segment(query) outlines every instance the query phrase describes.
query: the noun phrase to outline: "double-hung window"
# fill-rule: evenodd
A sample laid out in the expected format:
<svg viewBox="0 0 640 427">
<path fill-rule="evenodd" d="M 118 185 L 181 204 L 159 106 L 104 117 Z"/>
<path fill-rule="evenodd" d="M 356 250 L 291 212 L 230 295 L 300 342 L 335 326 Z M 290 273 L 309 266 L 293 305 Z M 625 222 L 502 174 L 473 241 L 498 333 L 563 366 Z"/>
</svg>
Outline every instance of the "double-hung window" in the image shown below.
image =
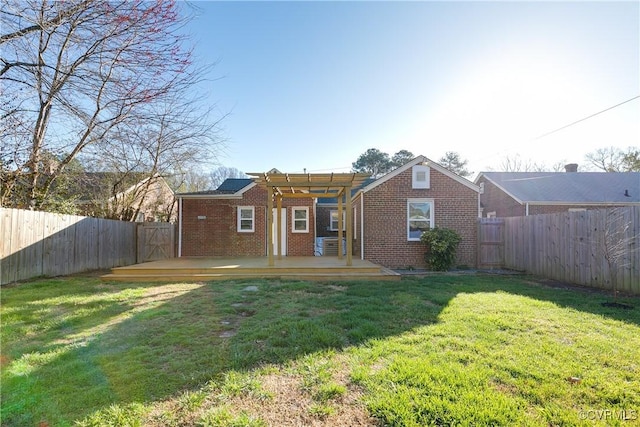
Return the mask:
<svg viewBox="0 0 640 427">
<path fill-rule="evenodd" d="M 292 233 L 309 233 L 309 207 L 292 207 Z"/>
<path fill-rule="evenodd" d="M 237 206 L 237 232 L 255 232 L 255 206 Z"/>
<path fill-rule="evenodd" d="M 331 210 L 330 213 L 330 231 L 338 231 L 339 229 L 339 223 L 338 210 Z M 342 217 L 342 226 L 344 232 L 346 226 L 345 223 L 345 213 L 343 210 Z"/>
<path fill-rule="evenodd" d="M 434 203 L 433 199 L 407 199 L 407 241 L 419 241 L 423 232 L 434 227 Z"/>
</svg>

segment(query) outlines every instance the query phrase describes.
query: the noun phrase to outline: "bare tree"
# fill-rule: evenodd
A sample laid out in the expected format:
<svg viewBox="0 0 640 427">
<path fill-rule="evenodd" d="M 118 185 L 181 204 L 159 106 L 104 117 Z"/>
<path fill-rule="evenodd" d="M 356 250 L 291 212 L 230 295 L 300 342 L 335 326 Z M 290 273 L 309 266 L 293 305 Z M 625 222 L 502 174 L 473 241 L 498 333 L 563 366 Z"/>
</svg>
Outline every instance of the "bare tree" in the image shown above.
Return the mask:
<svg viewBox="0 0 640 427">
<path fill-rule="evenodd" d="M 549 171 L 554 169 L 542 164 L 537 163 L 529 159 L 523 159 L 517 154 L 514 156 L 505 156 L 500 164 L 500 171 L 507 172 L 544 172 Z"/>
<path fill-rule="evenodd" d="M 618 272 L 631 266 L 632 253 L 640 249 L 634 246 L 634 242 L 637 237 L 631 231 L 632 221 L 625 213 L 628 209 L 617 207 L 606 209 L 604 221 L 603 236 L 601 248 L 601 256 L 606 260 L 609 272 L 609 279 L 614 295 L 614 299 L 617 299 L 619 291 Z"/>
<path fill-rule="evenodd" d="M 103 149 L 113 149 L 114 145 L 120 144 L 122 155 L 126 155 L 127 167 L 148 168 L 148 173 L 158 173 L 147 160 L 155 156 L 158 161 L 186 155 L 184 150 L 172 155 L 171 148 L 139 144 L 143 137 L 166 141 L 175 127 L 184 130 L 184 125 L 176 114 L 163 116 L 169 120 L 162 122 L 162 106 L 175 105 L 176 100 L 189 98 L 190 89 L 200 81 L 202 69 L 193 68 L 191 50 L 186 46 L 187 38 L 179 30 L 189 19 L 174 1 L 123 0 L 107 2 L 87 0 L 64 1 L 11 0 L 4 3 L 0 13 L 2 56 L 0 60 L 0 83 L 1 90 L 0 117 L 10 125 L 3 127 L 2 178 L 3 182 L 0 201 L 4 206 L 10 201 L 17 207 L 41 208 L 55 180 L 63 173 L 70 162 L 90 147 L 102 144 Z M 44 152 L 63 155 L 55 167 L 45 172 L 43 166 Z M 193 160 L 205 160 L 202 150 L 192 156 Z M 134 154 L 127 144 L 145 150 Z M 201 140 L 203 146 L 211 147 L 213 140 Z"/>
<path fill-rule="evenodd" d="M 611 147 L 600 148 L 593 152 L 587 154 L 585 158 L 589 164 L 600 170 L 607 172 L 623 172 L 640 171 L 640 148 L 636 147 L 628 147 L 625 151 L 617 147 L 609 146 Z"/>
<path fill-rule="evenodd" d="M 228 167 L 222 166 L 213 170 L 210 174 L 211 189 L 212 188 L 214 189 L 220 186 L 227 178 L 248 178 L 248 175 L 238 169 L 233 167 Z"/>
<path fill-rule="evenodd" d="M 120 185 L 114 185 L 109 196 L 113 203 L 108 204 L 109 210 L 105 216 L 126 220 L 135 220 L 141 208 L 150 197 L 157 199 L 157 183 L 160 178 L 166 178 L 170 183 L 176 180 L 167 178 L 183 175 L 182 171 L 190 170 L 204 159 L 214 158 L 215 153 L 211 152 L 211 148 L 219 146 L 222 142 L 222 138 L 218 136 L 218 123 L 206 119 L 211 114 L 190 98 L 181 98 L 177 92 L 173 98 L 165 97 L 165 104 L 151 104 L 145 108 L 137 110 L 136 121 L 126 121 L 115 127 L 112 138 L 99 141 L 87 150 L 92 163 L 105 170 L 117 173 L 119 183 L 133 181 L 132 176 L 142 183 L 126 194 L 122 193 Z M 167 206 L 168 211 L 162 216 L 171 216 L 172 201 L 164 200 L 157 200 L 158 206 Z"/>
</svg>

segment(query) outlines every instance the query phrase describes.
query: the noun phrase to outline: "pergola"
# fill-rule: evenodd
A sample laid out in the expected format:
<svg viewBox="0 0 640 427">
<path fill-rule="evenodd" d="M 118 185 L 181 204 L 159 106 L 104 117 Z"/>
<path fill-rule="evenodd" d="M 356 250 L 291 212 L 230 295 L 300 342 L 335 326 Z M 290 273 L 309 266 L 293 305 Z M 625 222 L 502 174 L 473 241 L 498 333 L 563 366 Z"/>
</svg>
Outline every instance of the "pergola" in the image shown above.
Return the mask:
<svg viewBox="0 0 640 427">
<path fill-rule="evenodd" d="M 352 198 L 351 190 L 360 186 L 371 175 L 362 173 L 297 174 L 290 174 L 274 171 L 270 172 L 247 174 L 253 178 L 257 185 L 267 189 L 267 249 L 269 266 L 275 266 L 274 256 L 273 227 L 273 221 L 274 195 L 276 204 L 276 243 L 278 250 L 278 258 L 282 257 L 282 244 L 281 231 L 282 225 L 281 208 L 282 198 L 338 198 L 338 257 L 342 258 L 343 250 L 342 246 L 343 234 L 343 199 L 347 213 L 351 213 Z M 353 222 L 351 214 L 344 215 L 346 222 L 346 266 L 352 266 L 353 236 Z"/>
</svg>

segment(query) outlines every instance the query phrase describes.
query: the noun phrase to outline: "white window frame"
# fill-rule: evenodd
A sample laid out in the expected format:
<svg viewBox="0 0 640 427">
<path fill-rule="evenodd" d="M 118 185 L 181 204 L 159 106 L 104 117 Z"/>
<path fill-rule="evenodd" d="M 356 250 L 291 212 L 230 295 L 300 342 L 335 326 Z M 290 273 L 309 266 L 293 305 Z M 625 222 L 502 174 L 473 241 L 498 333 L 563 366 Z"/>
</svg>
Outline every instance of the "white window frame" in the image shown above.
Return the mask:
<svg viewBox="0 0 640 427">
<path fill-rule="evenodd" d="M 424 221 L 429 221 L 429 228 L 434 228 L 434 199 L 430 198 L 413 198 L 411 199 L 407 199 L 406 209 L 407 213 L 406 219 L 407 241 L 420 241 L 420 237 L 411 237 L 410 222 L 411 224 L 410 209 L 410 204 L 426 203 L 430 204 L 429 214 L 429 218 Z M 415 219 L 412 221 L 416 221 Z"/>
<path fill-rule="evenodd" d="M 414 165 L 412 168 L 412 189 L 430 189 L 430 167 L 425 165 Z M 424 173 L 424 179 L 417 179 L 423 176 Z"/>
<path fill-rule="evenodd" d="M 291 207 L 291 218 L 292 230 L 291 228 L 292 233 L 309 233 L 309 207 Z M 296 229 L 296 223 L 303 220 L 295 217 L 296 211 L 305 211 L 305 216 L 304 220 L 305 228 L 301 230 Z"/>
<path fill-rule="evenodd" d="M 255 231 L 255 206 L 237 206 L 237 232 L 242 233 L 251 233 Z M 251 220 L 251 229 L 242 229 L 242 220 Z M 242 217 L 242 211 L 251 211 L 251 218 Z"/>
<path fill-rule="evenodd" d="M 486 216 L 488 218 L 496 218 L 497 216 L 496 211 L 490 211 L 492 212 L 488 212 Z"/>
<path fill-rule="evenodd" d="M 330 226 L 329 230 L 332 231 L 337 231 L 339 230 L 338 225 L 339 221 L 338 220 L 337 214 L 338 210 L 337 209 L 333 209 L 331 210 L 330 211 Z M 345 211 L 343 208 L 342 215 L 342 221 L 343 231 L 347 230 L 346 229 L 346 222 Z M 333 220 L 334 212 L 336 217 L 335 224 L 335 228 L 334 226 L 334 222 Z"/>
</svg>

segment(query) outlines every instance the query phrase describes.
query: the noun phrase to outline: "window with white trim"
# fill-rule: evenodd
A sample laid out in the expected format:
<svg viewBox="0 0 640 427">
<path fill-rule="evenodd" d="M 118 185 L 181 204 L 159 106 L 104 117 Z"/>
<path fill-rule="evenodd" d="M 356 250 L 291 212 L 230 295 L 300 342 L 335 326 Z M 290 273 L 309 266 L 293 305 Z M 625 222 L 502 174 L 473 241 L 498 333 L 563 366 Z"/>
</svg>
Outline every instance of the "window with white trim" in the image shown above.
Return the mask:
<svg viewBox="0 0 640 427">
<path fill-rule="evenodd" d="M 309 207 L 292 207 L 292 233 L 309 233 Z"/>
<path fill-rule="evenodd" d="M 255 206 L 237 206 L 237 232 L 255 232 Z"/>
<path fill-rule="evenodd" d="M 412 189 L 430 189 L 430 170 L 429 166 L 423 165 L 416 165 L 412 167 Z"/>
<path fill-rule="evenodd" d="M 331 210 L 330 213 L 330 231 L 338 231 L 339 227 L 338 220 L 338 210 Z M 342 227 L 344 232 L 346 226 L 345 223 L 345 213 L 343 210 L 342 215 Z"/>
<path fill-rule="evenodd" d="M 420 241 L 420 238 L 423 232 L 434 227 L 434 203 L 433 199 L 407 199 L 407 241 Z"/>
</svg>

